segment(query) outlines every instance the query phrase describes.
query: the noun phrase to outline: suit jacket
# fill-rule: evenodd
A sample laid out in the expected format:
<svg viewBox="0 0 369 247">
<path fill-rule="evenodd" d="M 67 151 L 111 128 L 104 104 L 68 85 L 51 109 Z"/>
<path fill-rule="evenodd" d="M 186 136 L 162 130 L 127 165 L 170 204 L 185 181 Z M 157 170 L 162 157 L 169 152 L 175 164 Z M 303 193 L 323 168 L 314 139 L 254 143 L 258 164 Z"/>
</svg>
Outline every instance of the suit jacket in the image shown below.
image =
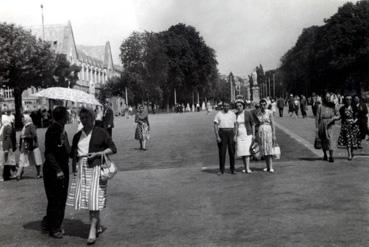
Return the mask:
<svg viewBox="0 0 369 247">
<path fill-rule="evenodd" d="M 106 109 L 105 109 L 103 117 L 103 124 L 104 128 L 108 128 L 109 124 L 111 129 L 112 128 L 114 127 L 114 114 L 113 110 L 109 107 Z"/>
<path fill-rule="evenodd" d="M 256 124 L 255 123 L 254 118 L 250 112 L 245 110 L 244 113 L 245 121 L 244 119 L 245 123 L 245 126 L 247 131 L 247 135 L 251 135 L 253 134 L 252 130 L 252 126 Z"/>
<path fill-rule="evenodd" d="M 116 147 L 110 136 L 106 130 L 100 127 L 95 126 L 92 131 L 91 137 L 89 145 L 89 153 L 98 152 L 102 151 L 108 148 L 110 148 L 115 154 L 117 151 Z M 80 139 L 82 132 L 82 130 L 81 130 L 75 134 L 73 138 L 71 153 L 71 157 L 73 161 L 72 165 L 74 170 L 76 165 L 78 161 L 78 143 Z M 93 167 L 101 164 L 101 157 L 95 157 L 92 159 L 88 159 L 88 163 L 90 167 Z"/>
<path fill-rule="evenodd" d="M 65 174 L 69 173 L 68 163 L 69 163 L 70 146 L 67 134 L 61 125 L 55 122 L 53 122 L 48 128 L 45 135 L 45 160 L 44 169 L 57 173 L 61 171 Z"/>
</svg>

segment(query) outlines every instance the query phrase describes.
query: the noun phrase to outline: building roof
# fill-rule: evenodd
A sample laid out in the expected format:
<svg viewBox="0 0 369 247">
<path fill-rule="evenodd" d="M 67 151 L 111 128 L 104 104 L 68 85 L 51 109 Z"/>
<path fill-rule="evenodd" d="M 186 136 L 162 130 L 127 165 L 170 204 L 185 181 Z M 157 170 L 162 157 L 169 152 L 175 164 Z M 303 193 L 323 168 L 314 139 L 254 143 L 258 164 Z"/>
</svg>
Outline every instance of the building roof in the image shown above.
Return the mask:
<svg viewBox="0 0 369 247">
<path fill-rule="evenodd" d="M 65 54 L 70 61 L 78 60 L 78 61 L 92 65 L 97 67 L 104 68 L 111 70 L 116 70 L 122 73 L 123 69 L 122 66 L 114 64 L 112 58 L 111 50 L 110 46 L 110 42 L 106 42 L 106 45 L 96 46 L 76 45 L 73 32 L 70 20 L 67 24 L 45 25 L 44 28 L 44 38 L 43 35 L 43 30 L 42 26 L 33 26 L 28 28 L 37 38 L 44 39 L 50 42 L 52 46 L 56 53 Z"/>
</svg>

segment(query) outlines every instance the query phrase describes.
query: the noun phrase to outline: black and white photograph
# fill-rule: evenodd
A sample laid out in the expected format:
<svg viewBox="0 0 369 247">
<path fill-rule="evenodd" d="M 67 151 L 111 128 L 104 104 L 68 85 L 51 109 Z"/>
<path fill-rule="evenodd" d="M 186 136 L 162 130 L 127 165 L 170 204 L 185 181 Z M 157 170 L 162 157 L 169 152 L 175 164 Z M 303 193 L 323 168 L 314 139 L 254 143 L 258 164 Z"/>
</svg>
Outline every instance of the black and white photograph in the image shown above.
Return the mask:
<svg viewBox="0 0 369 247">
<path fill-rule="evenodd" d="M 369 0 L 206 0 L 0 0 L 0 247 L 110 246 L 115 247 L 300 247 L 326 247 L 369 246 Z"/>
</svg>

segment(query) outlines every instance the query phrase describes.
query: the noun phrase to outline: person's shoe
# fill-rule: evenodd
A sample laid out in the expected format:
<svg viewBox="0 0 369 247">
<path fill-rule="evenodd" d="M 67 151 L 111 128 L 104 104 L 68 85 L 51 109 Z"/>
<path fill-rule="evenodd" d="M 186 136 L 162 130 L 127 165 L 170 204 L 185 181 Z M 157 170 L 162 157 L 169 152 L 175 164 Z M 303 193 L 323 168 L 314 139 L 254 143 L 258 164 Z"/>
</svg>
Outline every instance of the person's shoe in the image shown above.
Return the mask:
<svg viewBox="0 0 369 247">
<path fill-rule="evenodd" d="M 16 176 L 16 180 L 19 181 L 21 180 L 21 176 Z"/>
<path fill-rule="evenodd" d="M 37 179 L 39 179 L 43 178 L 43 176 L 39 174 L 39 175 L 36 176 Z"/>
<path fill-rule="evenodd" d="M 219 176 L 224 174 L 224 171 L 218 171 L 217 174 Z"/>
<path fill-rule="evenodd" d="M 87 243 L 87 245 L 91 245 L 95 244 L 96 238 L 88 238 Z"/>
<path fill-rule="evenodd" d="M 329 162 L 332 163 L 334 162 L 334 158 L 333 157 L 329 157 Z"/>
<path fill-rule="evenodd" d="M 269 170 L 267 168 L 262 168 L 264 169 L 261 171 L 266 172 Z"/>
<path fill-rule="evenodd" d="M 274 169 L 273 168 L 269 170 L 270 173 L 274 173 Z"/>
<path fill-rule="evenodd" d="M 63 234 L 62 231 L 59 231 L 55 232 L 50 232 L 49 235 L 54 238 L 59 239 L 63 238 Z"/>
<path fill-rule="evenodd" d="M 325 155 L 324 157 L 323 155 L 323 161 L 327 161 L 328 159 L 329 158 Z"/>
<path fill-rule="evenodd" d="M 236 171 L 235 170 L 231 170 L 230 173 L 230 174 L 235 175 L 236 175 Z"/>
<path fill-rule="evenodd" d="M 106 227 L 101 225 L 102 226 L 97 227 L 96 232 L 96 237 L 100 237 L 98 236 L 103 233 L 107 228 Z"/>
</svg>

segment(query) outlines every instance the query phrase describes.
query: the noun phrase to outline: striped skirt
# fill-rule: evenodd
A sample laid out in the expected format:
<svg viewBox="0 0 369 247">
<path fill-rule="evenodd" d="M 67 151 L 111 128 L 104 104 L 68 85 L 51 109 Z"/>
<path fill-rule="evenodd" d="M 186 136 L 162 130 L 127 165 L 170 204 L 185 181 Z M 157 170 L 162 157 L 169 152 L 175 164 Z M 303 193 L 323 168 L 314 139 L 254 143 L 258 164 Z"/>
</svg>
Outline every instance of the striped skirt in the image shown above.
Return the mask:
<svg viewBox="0 0 369 247">
<path fill-rule="evenodd" d="M 100 178 L 100 166 L 96 166 L 92 168 L 88 168 L 87 158 L 81 158 L 79 164 L 78 174 L 72 181 L 70 187 L 66 204 L 73 207 L 77 210 L 82 209 L 86 209 L 92 211 L 97 211 L 102 209 L 106 207 L 107 181 L 102 181 Z"/>
</svg>

